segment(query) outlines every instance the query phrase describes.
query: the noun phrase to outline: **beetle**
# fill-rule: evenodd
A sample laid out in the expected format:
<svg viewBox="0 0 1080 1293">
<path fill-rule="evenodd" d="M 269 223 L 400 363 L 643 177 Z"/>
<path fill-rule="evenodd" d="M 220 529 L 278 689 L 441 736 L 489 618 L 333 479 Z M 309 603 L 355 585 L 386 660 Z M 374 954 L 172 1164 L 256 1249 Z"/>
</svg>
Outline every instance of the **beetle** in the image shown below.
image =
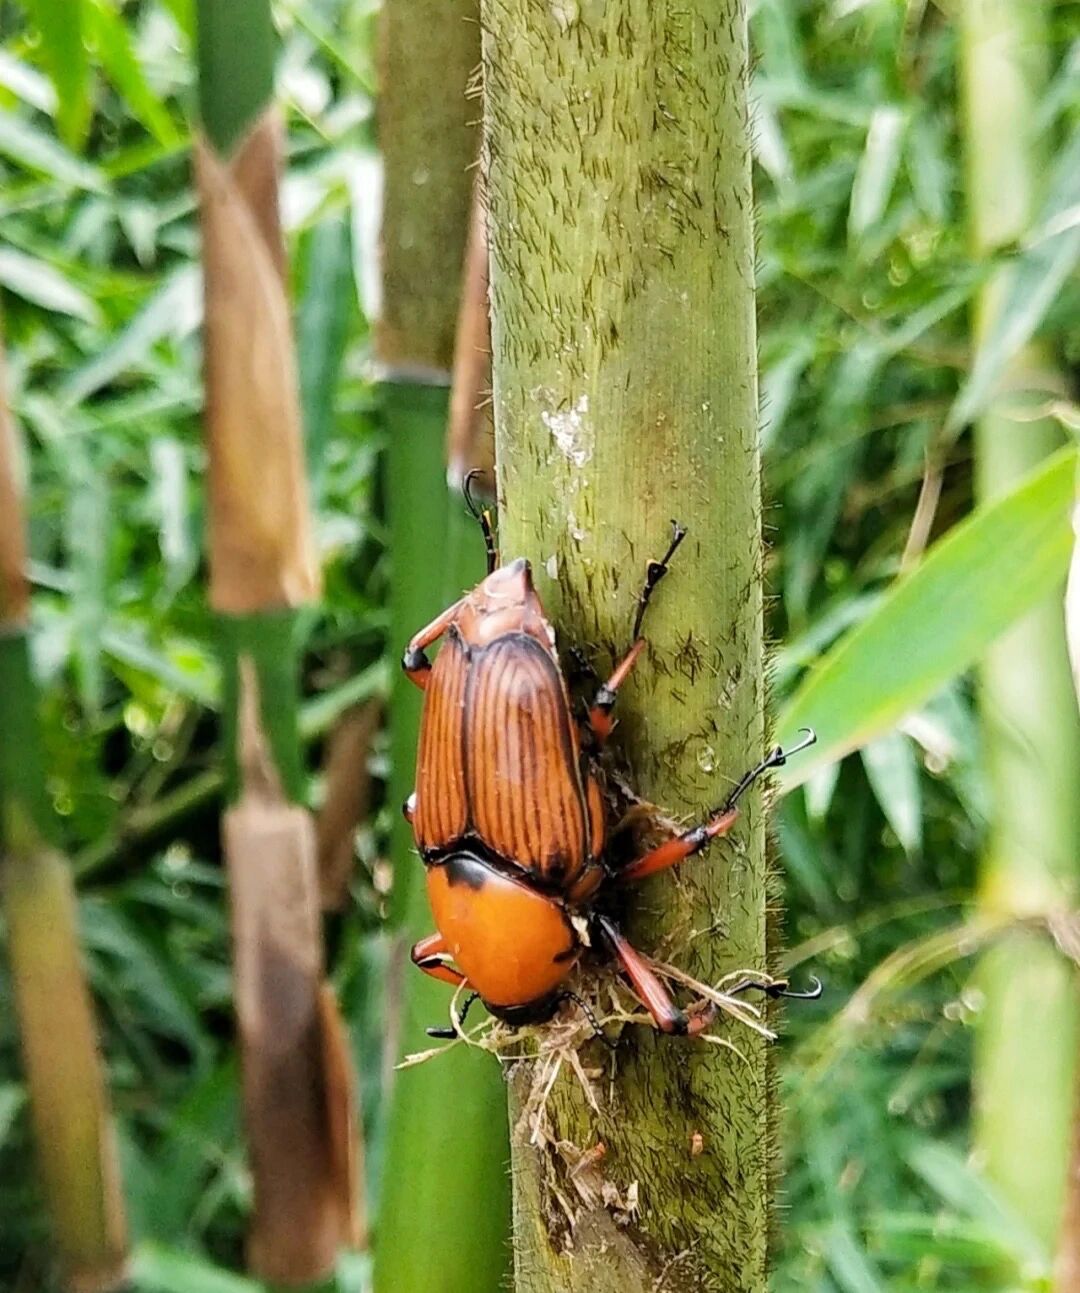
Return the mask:
<svg viewBox="0 0 1080 1293">
<path fill-rule="evenodd" d="M 670 547 L 659 561 L 650 561 L 638 601 L 629 651 L 594 696 L 585 723 L 575 722 L 553 632 L 533 583 L 530 563 L 522 557 L 500 566 L 489 514 L 477 509 L 466 487 L 466 500 L 485 533 L 487 577 L 409 640 L 401 663 L 408 678 L 425 692 L 418 748 L 416 788 L 404 807 L 422 860 L 437 931 L 411 948 L 414 965 L 438 980 L 472 989 L 493 1015 L 515 1026 L 547 1022 L 569 996 L 565 982 L 587 946 L 600 947 L 614 958 L 658 1028 L 666 1033 L 697 1035 L 715 1018 L 714 1004 L 682 1010 L 600 901 L 607 888 L 637 881 L 679 864 L 729 832 L 737 817 L 739 799 L 759 777 L 814 741 L 812 730 L 793 750 L 773 749 L 702 823 L 665 841 L 616 871 L 603 860 L 607 831 L 605 803 L 596 771 L 595 755 L 611 733 L 617 694 L 647 645 L 640 631 L 649 602 L 687 531 L 674 522 Z M 793 994 L 783 980 L 769 983 L 746 979 L 732 991 L 756 988 L 774 996 L 817 996 L 821 990 Z M 433 1036 L 454 1036 L 447 1029 L 428 1029 Z M 433 663 L 426 652 L 441 638 Z"/>
</svg>

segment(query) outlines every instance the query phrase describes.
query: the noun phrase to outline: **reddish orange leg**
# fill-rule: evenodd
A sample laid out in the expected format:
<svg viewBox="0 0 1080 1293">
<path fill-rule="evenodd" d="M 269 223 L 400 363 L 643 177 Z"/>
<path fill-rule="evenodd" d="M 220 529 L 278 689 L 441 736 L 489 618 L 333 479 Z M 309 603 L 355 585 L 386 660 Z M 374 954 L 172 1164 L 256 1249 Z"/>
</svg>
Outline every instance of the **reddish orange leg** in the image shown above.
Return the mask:
<svg viewBox="0 0 1080 1293">
<path fill-rule="evenodd" d="M 618 877 L 623 882 L 636 881 L 678 864 L 706 847 L 712 840 L 728 833 L 738 816 L 737 802 L 762 774 L 770 769 L 783 766 L 789 758 L 815 742 L 816 737 L 812 729 L 803 729 L 807 734 L 798 745 L 787 751 L 778 746 L 756 767 L 744 775 L 721 808 L 716 809 L 707 822 L 666 841 L 620 871 Z"/>
<path fill-rule="evenodd" d="M 601 745 L 607 739 L 614 726 L 612 711 L 616 702 L 618 690 L 629 674 L 645 646 L 647 641 L 643 638 L 638 638 L 626 656 L 617 667 L 609 679 L 599 687 L 589 712 L 589 725 L 597 740 Z"/>
<path fill-rule="evenodd" d="M 445 941 L 441 934 L 436 933 L 418 941 L 411 950 L 411 959 L 416 966 L 428 975 L 452 986 L 457 987 L 467 983 L 466 976 L 448 964 L 443 958 L 447 953 Z"/>
<path fill-rule="evenodd" d="M 658 1029 L 669 1034 L 697 1036 L 712 1022 L 717 1012 L 716 1008 L 711 1002 L 688 1013 L 678 1007 L 665 987 L 645 959 L 629 942 L 617 927 L 609 918 L 601 916 L 596 922 L 630 982 L 634 991 L 653 1019 Z"/>
<path fill-rule="evenodd" d="M 664 842 L 618 872 L 618 879 L 623 882 L 637 881 L 674 866 L 704 849 L 713 839 L 726 835 L 737 818 L 738 809 L 724 809 L 707 822 Z"/>
<path fill-rule="evenodd" d="M 402 659 L 402 667 L 407 676 L 421 689 L 426 689 L 431 666 L 424 650 L 444 634 L 461 606 L 460 599 L 413 637 L 410 641 Z"/>
<path fill-rule="evenodd" d="M 685 537 L 687 531 L 673 520 L 673 536 L 667 552 L 660 561 L 650 560 L 647 566 L 645 583 L 639 596 L 632 635 L 633 645 L 611 676 L 599 689 L 589 712 L 589 724 L 599 744 L 607 739 L 614 725 L 611 713 L 616 701 L 618 689 L 628 676 L 646 644 L 641 635 L 642 622 L 654 589 L 667 572 L 673 555 Z"/>
</svg>

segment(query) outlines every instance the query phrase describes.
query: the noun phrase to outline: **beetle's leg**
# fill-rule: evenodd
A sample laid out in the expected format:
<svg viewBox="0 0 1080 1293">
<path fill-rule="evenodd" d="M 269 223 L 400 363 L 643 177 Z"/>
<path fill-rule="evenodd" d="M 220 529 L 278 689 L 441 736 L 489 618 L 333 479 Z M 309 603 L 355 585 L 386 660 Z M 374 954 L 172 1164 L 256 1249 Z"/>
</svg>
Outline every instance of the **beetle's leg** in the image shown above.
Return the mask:
<svg viewBox="0 0 1080 1293">
<path fill-rule="evenodd" d="M 586 774 L 585 785 L 588 827 L 589 831 L 589 858 L 594 861 L 599 860 L 603 852 L 606 835 L 606 815 L 604 799 L 595 775 L 590 771 Z"/>
<path fill-rule="evenodd" d="M 629 980 L 635 993 L 652 1017 L 658 1029 L 669 1034 L 697 1036 L 715 1019 L 717 1008 L 711 1003 L 688 1013 L 678 1007 L 665 987 L 645 959 L 629 942 L 609 917 L 601 916 L 596 918 L 596 924 Z"/>
<path fill-rule="evenodd" d="M 614 724 L 611 714 L 617 699 L 618 689 L 631 671 L 646 644 L 645 639 L 639 637 L 605 683 L 601 685 L 596 693 L 588 714 L 589 725 L 598 742 L 602 744 L 610 734 Z"/>
<path fill-rule="evenodd" d="M 707 822 L 668 840 L 621 870 L 618 875 L 619 880 L 626 882 L 639 880 L 676 865 L 705 848 L 712 840 L 728 833 L 738 816 L 737 801 L 763 773 L 772 768 L 783 766 L 789 757 L 814 743 L 816 737 L 811 729 L 802 729 L 808 734 L 798 745 L 787 751 L 778 746 L 756 767 L 744 775 L 731 793 L 723 806 L 714 811 Z"/>
<path fill-rule="evenodd" d="M 432 977 L 456 987 L 467 983 L 466 976 L 448 964 L 443 958 L 447 953 L 445 940 L 441 934 L 436 933 L 419 940 L 411 950 L 411 959 L 418 968 Z"/>
<path fill-rule="evenodd" d="M 402 804 L 402 813 L 406 821 L 411 825 L 414 821 L 416 812 L 417 802 L 416 790 L 414 790 Z"/>
<path fill-rule="evenodd" d="M 578 906 L 588 901 L 597 891 L 606 877 L 607 873 L 603 867 L 595 863 L 589 863 L 567 890 L 564 895 L 566 902 L 573 906 Z"/>
<path fill-rule="evenodd" d="M 421 689 L 426 688 L 431 666 L 424 650 L 444 634 L 460 609 L 462 598 L 446 610 L 411 639 L 403 655 L 402 667 L 407 676 Z"/>
<path fill-rule="evenodd" d="M 481 527 L 484 539 L 487 563 L 487 574 L 491 574 L 498 568 L 499 558 L 494 535 L 491 510 L 477 506 L 472 494 L 471 485 L 474 478 L 483 474 L 480 469 L 472 469 L 466 474 L 463 484 L 463 492 L 468 510 Z"/>
<path fill-rule="evenodd" d="M 672 558 L 686 535 L 686 529 L 677 522 L 672 520 L 673 534 L 671 542 L 661 561 L 650 560 L 647 565 L 645 583 L 639 595 L 638 605 L 633 628 L 632 637 L 635 642 L 639 639 L 642 623 L 653 592 L 660 581 L 667 572 Z"/>
<path fill-rule="evenodd" d="M 809 1001 L 821 999 L 824 989 L 821 980 L 811 975 L 813 986 L 805 991 L 792 991 L 789 980 L 783 978 L 766 982 L 748 977 L 741 980 L 733 987 L 723 989 L 726 995 L 733 996 L 749 990 L 759 990 L 772 999 L 784 998 Z"/>
<path fill-rule="evenodd" d="M 645 640 L 640 636 L 644 616 L 654 590 L 668 570 L 671 559 L 686 535 L 686 530 L 676 522 L 672 522 L 674 535 L 667 551 L 660 561 L 650 560 L 647 566 L 645 583 L 639 595 L 632 635 L 633 645 L 607 681 L 598 690 L 589 712 L 589 725 L 600 744 L 606 740 L 614 726 L 611 716 L 619 688 L 629 674 L 645 646 Z"/>
<path fill-rule="evenodd" d="M 428 1027 L 426 1031 L 428 1036 L 438 1039 L 453 1040 L 459 1035 L 457 1030 L 452 1027 L 439 1026 L 437 1027 Z M 466 1000 L 456 1021 L 459 1029 L 463 1027 L 471 1007 L 479 997 L 479 993 L 473 991 Z"/>
<path fill-rule="evenodd" d="M 733 808 L 716 813 L 706 822 L 666 841 L 617 872 L 617 878 L 622 882 L 636 881 L 677 865 L 705 848 L 713 839 L 726 835 L 737 818 L 739 812 Z"/>
</svg>

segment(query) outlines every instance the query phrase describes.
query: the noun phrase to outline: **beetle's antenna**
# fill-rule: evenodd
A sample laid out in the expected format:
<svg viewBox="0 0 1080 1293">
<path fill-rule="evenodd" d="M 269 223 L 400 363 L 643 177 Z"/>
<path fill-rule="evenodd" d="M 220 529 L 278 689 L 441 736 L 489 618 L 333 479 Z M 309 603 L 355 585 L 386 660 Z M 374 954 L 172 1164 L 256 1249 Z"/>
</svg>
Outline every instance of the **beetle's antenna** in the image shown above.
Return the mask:
<svg viewBox="0 0 1080 1293">
<path fill-rule="evenodd" d="M 616 1045 L 603 1031 L 591 1007 L 577 994 L 571 990 L 567 989 L 560 994 L 560 1000 L 571 1000 L 576 1003 L 590 1024 L 593 1030 L 594 1037 L 602 1041 L 609 1049 L 614 1050 Z"/>
<path fill-rule="evenodd" d="M 467 509 L 480 525 L 484 536 L 487 564 L 487 573 L 491 574 L 498 566 L 498 554 L 495 542 L 490 510 L 478 506 L 472 494 L 472 480 L 483 473 L 478 469 L 472 469 L 465 476 L 462 487 Z"/>
<path fill-rule="evenodd" d="M 458 1035 L 457 1029 L 450 1027 L 428 1027 L 426 1031 L 428 1036 L 438 1039 L 454 1040 Z M 458 1028 L 462 1028 L 472 1004 L 479 998 L 480 993 L 474 992 L 466 1000 L 460 1015 L 457 1019 Z"/>
<path fill-rule="evenodd" d="M 804 728 L 799 731 L 806 734 L 798 744 L 787 750 L 777 745 L 757 767 L 746 773 L 725 801 L 723 812 L 732 810 L 739 799 L 762 774 L 771 769 L 784 766 L 789 758 L 816 743 L 816 735 L 812 728 Z"/>
</svg>

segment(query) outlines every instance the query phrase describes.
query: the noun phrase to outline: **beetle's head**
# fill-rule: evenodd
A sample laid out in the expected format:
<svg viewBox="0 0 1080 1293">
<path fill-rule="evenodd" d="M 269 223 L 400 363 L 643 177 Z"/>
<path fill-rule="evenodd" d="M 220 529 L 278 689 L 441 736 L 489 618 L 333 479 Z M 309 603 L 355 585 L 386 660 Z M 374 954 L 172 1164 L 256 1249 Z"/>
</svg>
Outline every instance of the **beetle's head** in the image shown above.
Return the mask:
<svg viewBox="0 0 1080 1293">
<path fill-rule="evenodd" d="M 493 609 L 504 606 L 519 606 L 525 604 L 533 594 L 534 590 L 530 562 L 524 558 L 518 558 L 513 561 L 495 570 L 485 578 L 480 587 L 482 593 Z"/>
</svg>

